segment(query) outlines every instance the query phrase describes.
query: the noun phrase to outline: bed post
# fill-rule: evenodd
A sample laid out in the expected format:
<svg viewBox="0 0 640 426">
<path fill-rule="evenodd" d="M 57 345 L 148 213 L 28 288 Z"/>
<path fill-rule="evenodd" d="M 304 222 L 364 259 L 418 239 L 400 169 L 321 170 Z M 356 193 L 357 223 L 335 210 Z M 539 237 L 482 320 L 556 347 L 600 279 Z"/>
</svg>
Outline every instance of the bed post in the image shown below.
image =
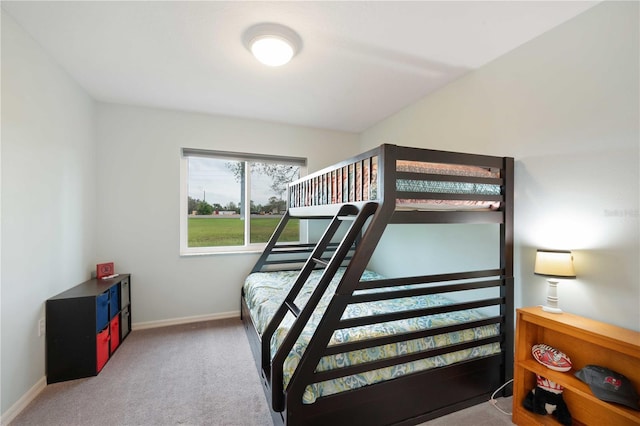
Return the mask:
<svg viewBox="0 0 640 426">
<path fill-rule="evenodd" d="M 504 187 L 504 219 L 501 225 L 501 250 L 501 267 L 504 272 L 504 280 L 501 290 L 501 296 L 506 301 L 501 306 L 501 315 L 504 319 L 505 334 L 504 349 L 505 358 L 503 383 L 507 382 L 513 378 L 514 356 L 514 334 L 515 330 L 514 293 L 514 272 L 513 268 L 514 246 L 514 215 L 513 211 L 514 207 L 514 159 L 509 157 L 505 157 L 503 168 L 505 186 Z M 502 395 L 507 396 L 511 395 L 511 391 L 504 391 Z"/>
</svg>

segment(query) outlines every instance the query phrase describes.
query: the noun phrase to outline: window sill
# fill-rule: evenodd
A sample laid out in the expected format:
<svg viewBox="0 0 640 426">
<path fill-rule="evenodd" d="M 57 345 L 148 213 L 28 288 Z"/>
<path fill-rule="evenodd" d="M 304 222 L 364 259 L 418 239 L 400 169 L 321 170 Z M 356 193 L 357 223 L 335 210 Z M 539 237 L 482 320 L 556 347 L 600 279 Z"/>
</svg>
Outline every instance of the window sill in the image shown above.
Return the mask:
<svg viewBox="0 0 640 426">
<path fill-rule="evenodd" d="M 249 254 L 253 255 L 257 254 L 261 254 L 264 250 L 264 248 L 255 247 L 257 248 L 244 249 L 240 250 L 225 250 L 201 252 L 181 251 L 180 253 L 180 257 L 194 257 L 209 256 L 226 255 Z"/>
</svg>

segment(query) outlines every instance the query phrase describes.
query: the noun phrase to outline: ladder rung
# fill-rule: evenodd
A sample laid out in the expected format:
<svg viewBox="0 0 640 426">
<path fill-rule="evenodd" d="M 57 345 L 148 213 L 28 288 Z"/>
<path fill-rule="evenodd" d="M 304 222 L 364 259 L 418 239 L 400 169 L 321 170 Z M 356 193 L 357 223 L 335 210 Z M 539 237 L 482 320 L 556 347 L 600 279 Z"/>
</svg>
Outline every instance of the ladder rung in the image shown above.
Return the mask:
<svg viewBox="0 0 640 426">
<path fill-rule="evenodd" d="M 287 307 L 296 318 L 299 316 L 300 312 L 300 310 L 294 302 L 291 302 L 287 300 L 285 300 L 285 304 Z"/>
<path fill-rule="evenodd" d="M 350 216 L 337 216 L 337 219 L 340 220 L 346 221 L 347 220 L 353 221 L 354 220 L 358 217 L 356 216 L 348 215 Z"/>
<path fill-rule="evenodd" d="M 314 259 L 312 260 L 318 264 L 325 266 L 328 266 L 329 262 L 322 259 L 316 258 L 312 258 Z"/>
</svg>

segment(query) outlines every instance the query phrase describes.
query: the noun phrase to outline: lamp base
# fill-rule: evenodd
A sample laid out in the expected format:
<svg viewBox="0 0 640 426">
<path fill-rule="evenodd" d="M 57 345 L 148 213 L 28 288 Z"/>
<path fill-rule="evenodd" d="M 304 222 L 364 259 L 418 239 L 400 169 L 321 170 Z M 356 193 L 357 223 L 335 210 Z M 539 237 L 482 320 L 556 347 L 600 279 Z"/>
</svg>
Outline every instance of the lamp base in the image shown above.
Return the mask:
<svg viewBox="0 0 640 426">
<path fill-rule="evenodd" d="M 560 314 L 563 313 L 562 309 L 543 305 L 542 308 L 543 311 L 552 313 L 556 314 Z"/>
<path fill-rule="evenodd" d="M 557 288 L 558 280 L 550 278 L 547 279 L 548 285 L 548 292 L 546 301 L 546 305 L 543 305 L 542 308 L 544 311 L 557 314 L 561 314 L 563 312 L 558 306 L 558 301 Z"/>
</svg>

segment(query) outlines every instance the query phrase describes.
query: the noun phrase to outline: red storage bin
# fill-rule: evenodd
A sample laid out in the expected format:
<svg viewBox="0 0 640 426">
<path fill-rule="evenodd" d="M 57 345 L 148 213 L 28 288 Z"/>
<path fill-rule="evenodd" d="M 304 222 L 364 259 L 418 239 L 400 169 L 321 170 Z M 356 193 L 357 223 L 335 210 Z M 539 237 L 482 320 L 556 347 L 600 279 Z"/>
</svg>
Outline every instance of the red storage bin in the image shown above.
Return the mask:
<svg viewBox="0 0 640 426">
<path fill-rule="evenodd" d="M 97 348 L 97 371 L 99 373 L 109 359 L 109 339 L 110 341 L 109 326 L 97 334 L 96 342 Z"/>
<path fill-rule="evenodd" d="M 120 341 L 119 335 L 120 327 L 119 315 L 116 315 L 110 322 L 110 349 L 111 355 L 119 345 Z"/>
</svg>

